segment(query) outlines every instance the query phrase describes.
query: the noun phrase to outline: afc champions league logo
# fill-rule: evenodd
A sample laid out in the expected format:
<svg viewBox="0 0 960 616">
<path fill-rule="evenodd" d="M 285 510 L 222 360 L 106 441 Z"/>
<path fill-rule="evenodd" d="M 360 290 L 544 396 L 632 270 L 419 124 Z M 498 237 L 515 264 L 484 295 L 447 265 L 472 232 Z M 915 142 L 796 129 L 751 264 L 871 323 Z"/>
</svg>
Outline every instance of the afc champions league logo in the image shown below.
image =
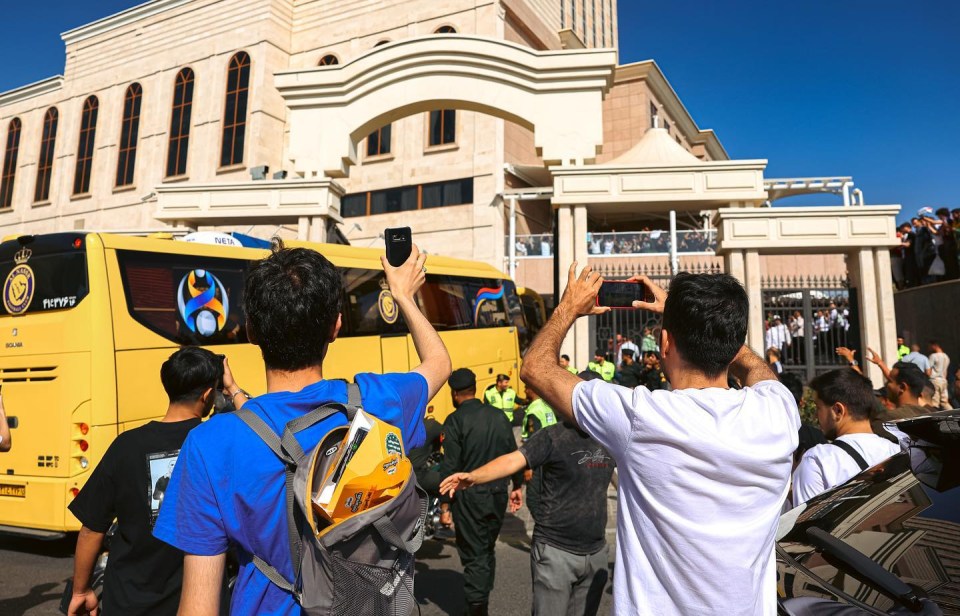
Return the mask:
<svg viewBox="0 0 960 616">
<path fill-rule="evenodd" d="M 180 316 L 190 331 L 205 337 L 211 336 L 219 331 L 224 327 L 229 311 L 229 300 L 224 286 L 213 274 L 201 269 L 196 269 L 191 271 L 182 278 L 179 287 L 177 297 Z"/>
<path fill-rule="evenodd" d="M 4 307 L 10 315 L 19 315 L 24 313 L 29 307 L 33 299 L 36 287 L 34 272 L 30 266 L 26 264 L 33 252 L 24 247 L 14 255 L 16 265 L 7 276 L 3 288 L 3 299 Z"/>
</svg>

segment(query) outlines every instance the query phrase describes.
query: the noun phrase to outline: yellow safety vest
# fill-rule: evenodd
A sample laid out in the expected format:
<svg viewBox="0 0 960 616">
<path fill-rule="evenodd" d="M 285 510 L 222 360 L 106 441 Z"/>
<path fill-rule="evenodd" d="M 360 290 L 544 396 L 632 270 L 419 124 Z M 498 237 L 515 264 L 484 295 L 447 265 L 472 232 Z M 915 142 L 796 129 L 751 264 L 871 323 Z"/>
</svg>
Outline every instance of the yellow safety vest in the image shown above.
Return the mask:
<svg viewBox="0 0 960 616">
<path fill-rule="evenodd" d="M 608 382 L 612 382 L 615 375 L 616 368 L 612 361 L 606 361 L 601 365 L 596 362 L 592 361 L 588 364 L 588 370 L 599 373 L 603 379 Z"/>
<path fill-rule="evenodd" d="M 497 389 L 495 385 L 486 390 L 484 395 L 486 403 L 504 412 L 508 420 L 513 423 L 516 393 L 512 388 L 508 388 L 502 394 Z"/>
<path fill-rule="evenodd" d="M 578 373 L 578 370 L 572 366 L 567 366 L 566 369 L 569 372 L 575 375 L 579 374 Z"/>
<path fill-rule="evenodd" d="M 540 424 L 541 429 L 557 423 L 555 414 L 550 406 L 540 398 L 528 404 L 523 420 L 521 436 L 525 439 L 532 435 L 528 430 L 528 419 L 532 416 L 536 417 Z"/>
</svg>

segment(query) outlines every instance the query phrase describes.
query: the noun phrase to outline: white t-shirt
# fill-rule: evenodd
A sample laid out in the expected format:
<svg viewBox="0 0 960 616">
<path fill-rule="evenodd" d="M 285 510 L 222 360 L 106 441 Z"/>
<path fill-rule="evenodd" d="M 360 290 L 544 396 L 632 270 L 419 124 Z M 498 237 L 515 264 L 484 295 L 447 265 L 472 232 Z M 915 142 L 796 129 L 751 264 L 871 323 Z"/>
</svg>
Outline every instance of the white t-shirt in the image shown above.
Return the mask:
<svg viewBox="0 0 960 616">
<path fill-rule="evenodd" d="M 701 390 L 650 391 L 643 387 L 633 389 L 594 380 L 576 385 L 572 402 L 578 424 L 608 450 L 617 462 L 619 478 L 617 553 L 614 586 L 614 613 L 662 615 L 683 614 L 772 615 L 776 613 L 774 538 L 781 507 L 786 497 L 800 420 L 794 397 L 779 381 L 768 381 L 740 390 L 714 388 Z"/>
<path fill-rule="evenodd" d="M 837 446 L 828 443 L 818 445 L 805 452 L 793 475 L 793 506 L 798 506 L 825 491 L 848 480 L 861 472 L 859 465 L 848 453 Z M 890 441 L 872 433 L 855 433 L 841 436 L 836 439 L 848 443 L 862 456 L 870 467 L 900 452 L 900 447 Z"/>
<path fill-rule="evenodd" d="M 949 356 L 942 352 L 934 353 L 929 356 L 929 362 L 931 370 L 931 378 L 946 380 L 948 369 L 950 362 Z"/>
</svg>

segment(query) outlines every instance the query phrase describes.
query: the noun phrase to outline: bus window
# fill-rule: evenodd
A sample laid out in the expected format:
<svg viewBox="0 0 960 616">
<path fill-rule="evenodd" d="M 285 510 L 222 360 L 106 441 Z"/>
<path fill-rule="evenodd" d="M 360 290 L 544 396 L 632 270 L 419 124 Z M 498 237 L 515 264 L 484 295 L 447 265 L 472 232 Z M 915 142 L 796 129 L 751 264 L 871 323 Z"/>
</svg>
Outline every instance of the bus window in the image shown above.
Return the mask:
<svg viewBox="0 0 960 616">
<path fill-rule="evenodd" d="M 353 268 L 343 270 L 345 301 L 342 310 L 344 321 L 344 336 L 367 336 L 387 334 L 402 334 L 407 332 L 407 327 L 386 285 L 384 273 L 379 270 Z"/>
<path fill-rule="evenodd" d="M 135 320 L 152 331 L 177 344 L 196 345 L 247 343 L 242 304 L 244 277 L 248 263 L 242 260 L 147 252 L 118 250 L 117 254 L 128 311 Z"/>
<path fill-rule="evenodd" d="M 5 242 L 0 250 L 0 280 L 3 284 L 2 296 L 5 313 L 18 315 L 72 308 L 81 302 L 88 294 L 89 288 L 82 236 L 74 234 L 56 234 L 39 238 L 23 247 L 17 242 Z"/>
</svg>

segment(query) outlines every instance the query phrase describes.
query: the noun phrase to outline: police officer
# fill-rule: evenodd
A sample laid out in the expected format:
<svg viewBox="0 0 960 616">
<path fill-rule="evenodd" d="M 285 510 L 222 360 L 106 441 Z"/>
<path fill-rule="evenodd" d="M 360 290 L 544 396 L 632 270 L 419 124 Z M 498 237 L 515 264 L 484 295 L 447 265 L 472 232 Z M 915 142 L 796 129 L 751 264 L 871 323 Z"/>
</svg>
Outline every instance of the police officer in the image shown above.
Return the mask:
<svg viewBox="0 0 960 616">
<path fill-rule="evenodd" d="M 588 363 L 587 370 L 600 374 L 604 381 L 611 382 L 613 381 L 616 371 L 616 367 L 614 363 L 605 359 L 605 353 L 600 349 L 596 350 L 594 360 Z"/>
<path fill-rule="evenodd" d="M 440 506 L 444 510 L 441 520 L 445 525 L 450 523 L 450 508 L 455 526 L 457 548 L 464 571 L 464 587 L 468 615 L 488 615 L 488 597 L 493 587 L 495 572 L 495 546 L 509 501 L 511 512 L 518 510 L 522 503 L 522 472 L 513 475 L 513 491 L 508 494 L 507 480 L 496 481 L 481 487 L 456 494 L 451 507 L 446 501 Z M 511 426 L 501 411 L 476 399 L 476 376 L 470 369 L 462 368 L 453 372 L 448 380 L 455 410 L 444 423 L 444 457 L 439 474 L 443 478 L 457 472 L 469 472 L 502 455 L 516 451 L 517 447 Z"/>
<path fill-rule="evenodd" d="M 568 355 L 564 354 L 560 356 L 559 362 L 560 366 L 564 368 L 569 372 L 575 375 L 579 374 L 578 373 L 577 369 L 570 365 L 570 358 Z"/>
<path fill-rule="evenodd" d="M 496 378 L 496 383 L 488 387 L 484 393 L 484 399 L 487 404 L 503 411 L 510 424 L 513 425 L 514 419 L 514 411 L 517 401 L 517 394 L 510 386 L 510 376 L 503 374 L 498 374 Z"/>
<path fill-rule="evenodd" d="M 534 391 L 528 387 L 527 391 L 530 402 L 525 411 L 522 424 L 522 431 L 521 436 L 525 440 L 538 430 L 558 423 L 555 414 L 548 404 Z"/>
</svg>

